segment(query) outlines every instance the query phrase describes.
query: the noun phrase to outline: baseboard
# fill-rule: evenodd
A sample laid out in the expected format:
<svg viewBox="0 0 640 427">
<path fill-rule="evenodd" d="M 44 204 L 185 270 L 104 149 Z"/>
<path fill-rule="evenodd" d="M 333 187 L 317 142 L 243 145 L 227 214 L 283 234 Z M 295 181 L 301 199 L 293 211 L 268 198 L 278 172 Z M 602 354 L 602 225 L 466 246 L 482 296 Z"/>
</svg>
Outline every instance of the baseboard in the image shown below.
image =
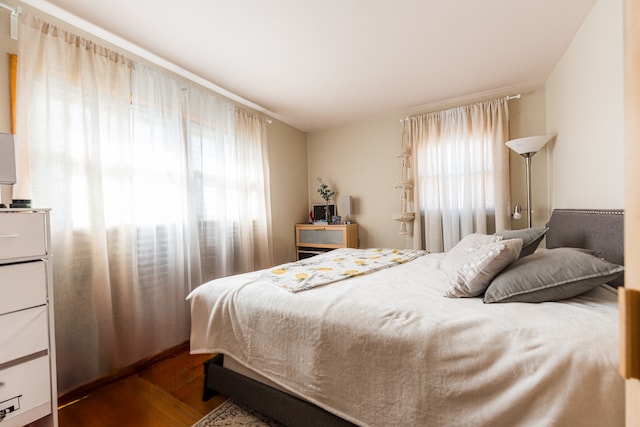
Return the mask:
<svg viewBox="0 0 640 427">
<path fill-rule="evenodd" d="M 87 396 L 99 388 L 117 381 L 129 376 L 134 375 L 154 364 L 177 355 L 185 351 L 189 351 L 189 340 L 185 342 L 164 351 L 160 353 L 143 359 L 131 365 L 121 369 L 115 373 L 100 378 L 78 387 L 68 392 L 58 396 L 58 408 L 62 407 Z"/>
</svg>

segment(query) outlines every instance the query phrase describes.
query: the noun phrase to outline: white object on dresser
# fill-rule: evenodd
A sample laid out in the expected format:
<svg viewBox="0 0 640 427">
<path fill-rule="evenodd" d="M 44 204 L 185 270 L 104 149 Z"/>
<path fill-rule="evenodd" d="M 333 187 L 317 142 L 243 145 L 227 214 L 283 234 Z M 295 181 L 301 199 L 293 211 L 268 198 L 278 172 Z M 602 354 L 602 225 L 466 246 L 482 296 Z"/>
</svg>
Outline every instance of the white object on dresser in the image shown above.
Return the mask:
<svg viewBox="0 0 640 427">
<path fill-rule="evenodd" d="M 0 288 L 2 297 L 0 301 L 0 426 L 21 426 L 31 423 L 36 426 L 57 427 L 57 389 L 53 305 L 53 294 L 50 243 L 50 222 L 48 209 L 0 209 Z"/>
</svg>

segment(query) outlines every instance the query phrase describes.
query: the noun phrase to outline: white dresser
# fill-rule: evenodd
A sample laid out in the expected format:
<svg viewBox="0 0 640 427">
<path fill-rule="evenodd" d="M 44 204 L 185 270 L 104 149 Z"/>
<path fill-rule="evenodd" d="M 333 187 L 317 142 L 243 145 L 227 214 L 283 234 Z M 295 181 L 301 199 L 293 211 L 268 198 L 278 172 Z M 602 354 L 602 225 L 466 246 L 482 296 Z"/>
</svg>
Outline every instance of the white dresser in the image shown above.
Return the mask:
<svg viewBox="0 0 640 427">
<path fill-rule="evenodd" d="M 57 399 L 53 304 L 52 272 L 51 267 L 49 209 L 0 209 L 0 423 L 0 427 L 11 426 L 21 426 L 31 423 L 38 426 L 57 426 Z"/>
</svg>

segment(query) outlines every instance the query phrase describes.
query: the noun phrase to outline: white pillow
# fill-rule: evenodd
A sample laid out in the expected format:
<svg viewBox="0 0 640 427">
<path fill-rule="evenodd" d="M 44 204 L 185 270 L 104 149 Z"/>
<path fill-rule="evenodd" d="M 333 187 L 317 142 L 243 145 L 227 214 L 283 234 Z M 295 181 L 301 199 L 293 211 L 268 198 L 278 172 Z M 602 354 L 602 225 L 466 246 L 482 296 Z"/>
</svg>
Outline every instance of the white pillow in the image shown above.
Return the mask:
<svg viewBox="0 0 640 427">
<path fill-rule="evenodd" d="M 494 242 L 483 245 L 474 251 L 468 252 L 465 262 L 456 272 L 449 283 L 449 287 L 445 293 L 446 297 L 474 297 L 483 293 L 487 288 L 495 276 L 512 263 L 517 260 L 522 249 L 523 243 L 523 239 L 518 238 Z"/>
<path fill-rule="evenodd" d="M 499 235 L 490 235 L 475 233 L 473 234 L 469 234 L 464 237 L 452 248 L 447 252 L 441 264 L 441 268 L 445 270 L 450 275 L 455 274 L 460 267 L 467 263 L 472 253 L 478 250 L 481 246 L 503 240 L 503 237 Z"/>
</svg>

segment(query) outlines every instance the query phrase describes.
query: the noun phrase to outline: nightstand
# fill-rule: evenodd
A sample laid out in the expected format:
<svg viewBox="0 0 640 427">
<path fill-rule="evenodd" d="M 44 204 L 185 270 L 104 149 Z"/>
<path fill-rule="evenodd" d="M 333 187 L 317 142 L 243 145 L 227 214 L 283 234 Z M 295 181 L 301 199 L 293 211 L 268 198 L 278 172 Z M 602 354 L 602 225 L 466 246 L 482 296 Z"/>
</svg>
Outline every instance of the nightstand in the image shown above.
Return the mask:
<svg viewBox="0 0 640 427">
<path fill-rule="evenodd" d="M 311 224 L 296 224 L 295 228 L 297 259 L 307 258 L 333 249 L 342 248 L 357 248 L 359 245 L 358 230 L 358 224 L 323 225 Z"/>
</svg>

